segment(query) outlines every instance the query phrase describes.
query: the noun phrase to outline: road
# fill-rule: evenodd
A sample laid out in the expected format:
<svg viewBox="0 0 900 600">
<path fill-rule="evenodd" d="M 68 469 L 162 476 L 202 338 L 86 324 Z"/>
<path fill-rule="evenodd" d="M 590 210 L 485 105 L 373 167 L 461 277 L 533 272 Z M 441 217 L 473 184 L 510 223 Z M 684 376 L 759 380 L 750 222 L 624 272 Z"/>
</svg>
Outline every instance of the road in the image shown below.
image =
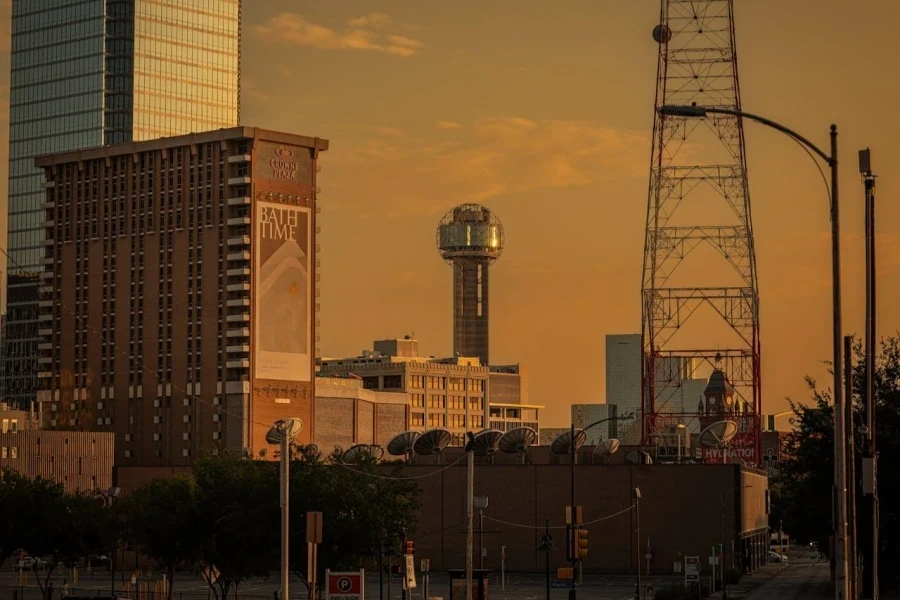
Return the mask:
<svg viewBox="0 0 900 600">
<path fill-rule="evenodd" d="M 739 584 L 729 587 L 728 594 L 731 600 L 817 600 L 832 597 L 829 581 L 829 566 L 827 562 L 816 563 L 804 552 L 793 552 L 790 556 L 791 563 L 785 568 L 771 564 L 751 575 L 743 578 Z M 584 585 L 578 587 L 578 600 L 631 600 L 634 596 L 634 579 L 630 576 L 593 576 L 585 576 Z M 510 585 L 503 591 L 496 577 L 492 577 L 490 595 L 491 600 L 546 600 L 543 578 L 538 574 L 510 574 Z M 175 583 L 176 598 L 187 600 L 206 600 L 209 588 L 196 576 L 189 573 L 178 573 Z M 277 578 L 261 581 L 248 581 L 241 588 L 244 599 L 269 600 L 278 586 Z M 82 574 L 79 589 L 93 594 L 109 590 L 109 573 L 92 575 Z M 435 573 L 428 595 L 449 599 L 449 582 L 444 574 Z M 377 575 L 373 576 L 367 573 L 366 600 L 380 600 Z M 389 596 L 385 585 L 384 600 L 401 600 L 399 580 L 395 576 Z M 652 576 L 651 581 L 656 586 L 682 581 L 681 576 Z M 12 573 L 5 569 L 0 575 L 0 598 L 12 582 Z M 549 600 L 566 600 L 569 591 L 564 589 L 552 589 Z M 418 587 L 413 591 L 412 600 L 423 600 L 421 575 L 417 573 Z M 295 580 L 291 588 L 298 597 L 304 598 L 302 583 Z M 54 576 L 54 586 L 59 590 L 66 576 L 63 572 Z M 118 574 L 115 582 L 118 589 L 120 578 Z"/>
<path fill-rule="evenodd" d="M 829 562 L 815 562 L 800 559 L 794 562 L 786 569 L 773 578 L 767 581 L 743 597 L 746 600 L 815 600 L 833 597 L 833 592 L 829 580 Z"/>
</svg>

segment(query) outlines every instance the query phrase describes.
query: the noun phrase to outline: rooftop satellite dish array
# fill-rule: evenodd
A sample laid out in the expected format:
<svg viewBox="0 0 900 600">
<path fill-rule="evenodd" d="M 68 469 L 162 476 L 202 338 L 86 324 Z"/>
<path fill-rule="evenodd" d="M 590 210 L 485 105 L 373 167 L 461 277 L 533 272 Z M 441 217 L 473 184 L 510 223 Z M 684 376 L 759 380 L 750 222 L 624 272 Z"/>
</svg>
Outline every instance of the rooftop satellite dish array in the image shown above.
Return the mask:
<svg viewBox="0 0 900 600">
<path fill-rule="evenodd" d="M 436 461 L 440 461 L 440 455 L 452 440 L 452 434 L 445 428 L 435 428 L 423 432 L 411 431 L 402 432 L 390 440 L 387 445 L 387 453 L 392 456 L 404 456 L 410 463 L 414 456 L 435 456 Z M 495 429 L 484 429 L 474 435 L 474 452 L 476 456 L 491 457 L 498 452 L 520 455 L 524 465 L 524 456 L 528 448 L 537 442 L 537 431 L 528 427 L 519 427 L 505 433 Z"/>
</svg>

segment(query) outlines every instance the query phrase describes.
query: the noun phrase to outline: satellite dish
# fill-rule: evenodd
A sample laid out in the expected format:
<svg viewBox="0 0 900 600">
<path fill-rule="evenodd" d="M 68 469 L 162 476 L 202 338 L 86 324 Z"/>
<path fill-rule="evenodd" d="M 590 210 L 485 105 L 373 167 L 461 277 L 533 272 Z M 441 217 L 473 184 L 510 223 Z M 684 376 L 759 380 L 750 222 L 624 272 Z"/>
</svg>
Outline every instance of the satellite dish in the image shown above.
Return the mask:
<svg viewBox="0 0 900 600">
<path fill-rule="evenodd" d="M 299 418 L 287 418 L 289 419 L 278 420 L 268 431 L 266 435 L 266 441 L 270 444 L 280 444 L 282 440 L 282 435 L 286 435 L 289 442 L 303 429 L 303 421 Z"/>
<path fill-rule="evenodd" d="M 433 455 L 439 455 L 450 443 L 452 439 L 452 434 L 447 429 L 441 428 L 434 428 L 423 432 L 414 442 L 413 447 L 415 454 L 424 456 Z"/>
<path fill-rule="evenodd" d="M 736 422 L 728 420 L 723 420 L 711 424 L 701 431 L 699 435 L 699 445 L 706 447 L 720 447 L 726 444 L 732 440 L 738 431 L 738 427 Z"/>
<path fill-rule="evenodd" d="M 625 459 L 627 463 L 632 464 L 644 464 L 648 465 L 653 464 L 652 458 L 647 452 L 641 451 L 631 451 L 626 455 Z"/>
<path fill-rule="evenodd" d="M 376 445 L 363 444 L 359 444 L 351 447 L 343 453 L 342 458 L 344 462 L 354 463 L 363 460 L 378 460 L 382 458 L 384 451 L 380 446 Z"/>
<path fill-rule="evenodd" d="M 388 442 L 387 451 L 391 456 L 400 456 L 411 455 L 413 452 L 414 443 L 421 433 L 410 430 L 401 433 L 395 436 Z"/>
<path fill-rule="evenodd" d="M 604 441 L 599 444 L 594 448 L 593 455 L 596 457 L 609 457 L 620 449 L 620 440 L 612 438 Z"/>
<path fill-rule="evenodd" d="M 572 431 L 564 431 L 555 438 L 551 445 L 551 452 L 558 455 L 571 454 L 573 447 L 573 442 Z M 581 429 L 574 429 L 574 450 L 576 451 L 585 443 L 586 437 L 586 433 Z"/>
<path fill-rule="evenodd" d="M 498 448 L 501 452 L 509 454 L 517 454 L 521 456 L 522 464 L 524 464 L 526 450 L 537 441 L 537 432 L 533 429 L 529 427 L 518 427 L 506 432 L 498 441 Z"/>
<path fill-rule="evenodd" d="M 485 429 L 474 435 L 474 452 L 476 456 L 490 456 L 497 452 L 498 448 L 498 443 L 503 436 L 503 432 L 495 429 Z"/>
<path fill-rule="evenodd" d="M 664 24 L 661 24 L 654 27 L 652 34 L 654 41 L 660 44 L 666 43 L 670 40 L 672 36 L 672 32 L 668 26 Z"/>
</svg>

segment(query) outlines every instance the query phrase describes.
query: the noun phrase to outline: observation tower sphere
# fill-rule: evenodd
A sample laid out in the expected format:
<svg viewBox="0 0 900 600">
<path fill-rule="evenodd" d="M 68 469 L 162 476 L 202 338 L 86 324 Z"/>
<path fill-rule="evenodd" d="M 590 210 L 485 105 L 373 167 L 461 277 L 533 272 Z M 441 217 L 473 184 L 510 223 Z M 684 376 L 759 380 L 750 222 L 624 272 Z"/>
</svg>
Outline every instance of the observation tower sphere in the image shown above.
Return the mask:
<svg viewBox="0 0 900 600">
<path fill-rule="evenodd" d="M 449 265 L 463 261 L 490 265 L 501 255 L 505 241 L 503 227 L 496 215 L 487 208 L 477 204 L 463 204 L 452 209 L 445 214 L 439 223 L 436 234 L 436 245 L 441 255 Z"/>
<path fill-rule="evenodd" d="M 436 234 L 436 245 L 443 259 L 453 267 L 453 314 L 454 354 L 459 357 L 478 357 L 482 365 L 488 365 L 489 268 L 501 255 L 505 241 L 503 227 L 500 221 L 488 208 L 475 204 L 462 204 L 448 211 L 440 221 Z"/>
</svg>

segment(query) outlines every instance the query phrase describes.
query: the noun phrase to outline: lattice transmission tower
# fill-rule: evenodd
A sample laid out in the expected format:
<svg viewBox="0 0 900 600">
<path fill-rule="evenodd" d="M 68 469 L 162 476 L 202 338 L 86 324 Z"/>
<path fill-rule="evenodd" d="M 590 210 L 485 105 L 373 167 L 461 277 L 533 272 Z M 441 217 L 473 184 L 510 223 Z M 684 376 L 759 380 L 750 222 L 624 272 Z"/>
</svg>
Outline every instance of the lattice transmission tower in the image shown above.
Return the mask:
<svg viewBox="0 0 900 600">
<path fill-rule="evenodd" d="M 643 407 L 643 442 L 651 445 L 664 426 L 682 423 L 695 432 L 717 420 L 736 420 L 739 430 L 728 451 L 749 464 L 760 463 L 760 353 L 758 288 L 742 119 L 718 114 L 700 118 L 661 116 L 657 110 L 664 105 L 691 105 L 741 109 L 735 42 L 733 0 L 661 0 L 659 23 L 652 32 L 659 49 L 642 287 Z M 703 391 L 708 382 L 724 388 L 722 401 L 710 401 Z M 707 461 L 723 460 L 721 449 L 704 454 Z M 708 377 L 719 369 L 727 380 L 723 387 L 721 376 Z"/>
</svg>

